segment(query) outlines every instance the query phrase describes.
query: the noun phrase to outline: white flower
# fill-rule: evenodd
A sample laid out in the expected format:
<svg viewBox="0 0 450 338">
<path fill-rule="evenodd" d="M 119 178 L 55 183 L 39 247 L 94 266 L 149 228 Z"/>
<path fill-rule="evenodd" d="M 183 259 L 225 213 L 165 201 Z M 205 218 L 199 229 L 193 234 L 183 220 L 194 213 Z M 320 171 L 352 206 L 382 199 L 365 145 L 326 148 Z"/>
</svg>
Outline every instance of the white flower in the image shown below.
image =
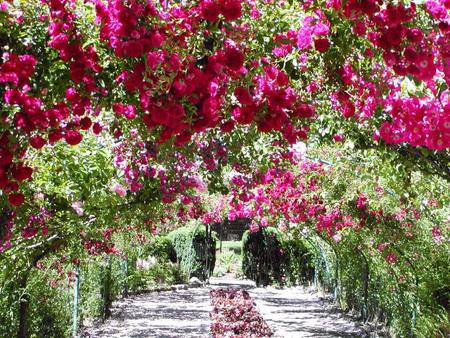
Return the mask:
<svg viewBox="0 0 450 338">
<path fill-rule="evenodd" d="M 78 216 L 82 216 L 84 214 L 83 203 L 80 201 L 73 201 L 71 205 L 73 209 L 74 209 Z"/>
</svg>

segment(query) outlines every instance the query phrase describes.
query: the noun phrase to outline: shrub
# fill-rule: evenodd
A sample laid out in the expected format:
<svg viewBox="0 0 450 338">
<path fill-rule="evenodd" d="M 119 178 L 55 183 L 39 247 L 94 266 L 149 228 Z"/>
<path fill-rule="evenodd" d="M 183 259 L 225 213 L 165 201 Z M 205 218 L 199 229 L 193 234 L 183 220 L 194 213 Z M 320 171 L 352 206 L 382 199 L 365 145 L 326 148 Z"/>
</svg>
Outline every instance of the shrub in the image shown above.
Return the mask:
<svg viewBox="0 0 450 338">
<path fill-rule="evenodd" d="M 217 237 L 214 231 L 209 241 L 207 241 L 206 234 L 206 226 L 194 223 L 191 225 L 179 228 L 173 231 L 168 235 L 175 249 L 177 259 L 183 272 L 187 274 L 189 278 L 193 276 L 203 280 L 205 280 L 209 274 L 210 276 L 214 269 L 216 257 L 216 245 Z M 205 254 L 207 247 L 209 248 L 208 257 Z M 209 273 L 207 270 L 209 264 Z"/>
<path fill-rule="evenodd" d="M 314 273 L 313 255 L 307 244 L 300 237 L 292 237 L 294 238 L 283 239 L 282 245 L 285 257 L 284 266 L 286 278 L 286 282 L 291 285 L 305 284 L 313 279 Z"/>
<path fill-rule="evenodd" d="M 160 260 L 165 260 L 165 261 L 169 260 L 174 263 L 177 262 L 176 252 L 171 240 L 168 236 L 161 235 L 155 237 L 153 242 L 150 244 L 145 246 L 143 252 L 142 256 L 151 256 L 156 258 Z"/>
<path fill-rule="evenodd" d="M 227 273 L 239 273 L 241 266 L 241 256 L 236 254 L 234 251 L 229 250 L 225 250 L 218 254 L 216 267 L 214 271 L 216 276 L 221 276 Z"/>
<path fill-rule="evenodd" d="M 323 279 L 320 267 L 321 262 L 314 263 L 318 256 L 314 254 L 313 249 L 304 239 L 298 236 L 288 237 L 283 235 L 280 231 L 275 228 L 267 227 L 253 233 L 249 231 L 245 232 L 242 240 L 243 252 L 243 258 L 242 267 L 244 276 L 255 281 L 259 285 L 277 284 L 281 285 L 285 284 L 294 285 L 305 283 L 313 279 L 315 267 L 319 274 L 319 278 Z"/>
<path fill-rule="evenodd" d="M 86 318 L 97 318 L 106 319 L 110 314 L 110 308 L 114 300 L 127 294 L 128 290 L 128 277 L 131 273 L 132 269 L 128 270 L 123 259 L 113 256 L 108 257 L 98 257 L 94 258 L 87 264 L 81 266 L 80 273 L 80 303 L 81 319 Z"/>
<path fill-rule="evenodd" d="M 282 243 L 280 237 L 281 233 L 276 228 L 269 227 L 262 228 L 257 232 L 246 231 L 242 237 L 243 253 L 242 268 L 244 276 L 255 281 L 257 285 L 268 285 L 274 283 L 283 284 L 285 257 L 282 247 Z"/>
<path fill-rule="evenodd" d="M 17 297 L 9 310 L 10 313 L 17 309 L 18 302 L 26 296 L 28 300 L 27 325 L 27 333 L 29 337 L 41 337 L 58 338 L 68 336 L 71 321 L 70 312 L 71 308 L 66 305 L 70 302 L 72 294 L 71 290 L 65 287 L 51 287 L 47 279 L 49 276 L 39 270 L 35 269 L 30 273 L 25 290 L 18 290 L 10 296 Z M 15 337 L 17 327 L 11 326 L 7 329 L 10 323 L 4 326 L 0 322 L 0 337 Z M 49 278 L 57 278 L 57 276 L 53 275 Z"/>
<path fill-rule="evenodd" d="M 162 286 L 167 286 L 180 283 L 186 280 L 185 278 L 179 268 L 179 267 L 168 262 L 156 262 L 155 264 L 147 268 L 141 268 L 135 269 L 128 279 L 129 287 L 132 292 L 136 292 Z"/>
</svg>

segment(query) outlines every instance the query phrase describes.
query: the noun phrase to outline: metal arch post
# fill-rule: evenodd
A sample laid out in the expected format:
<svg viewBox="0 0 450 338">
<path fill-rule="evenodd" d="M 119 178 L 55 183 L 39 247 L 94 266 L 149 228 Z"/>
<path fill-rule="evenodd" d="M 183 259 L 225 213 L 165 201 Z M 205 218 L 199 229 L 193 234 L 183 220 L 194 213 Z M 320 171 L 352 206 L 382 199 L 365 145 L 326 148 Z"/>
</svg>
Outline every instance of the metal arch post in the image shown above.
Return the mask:
<svg viewBox="0 0 450 338">
<path fill-rule="evenodd" d="M 78 315 L 79 295 L 79 269 L 80 268 L 76 267 L 75 274 L 74 294 L 73 295 L 73 303 L 72 324 L 72 335 L 73 337 L 77 337 L 78 329 Z"/>
<path fill-rule="evenodd" d="M 404 253 L 397 248 L 394 247 L 394 249 L 409 265 L 413 273 L 416 288 L 414 294 L 413 309 L 411 315 L 411 320 L 412 324 L 411 328 L 410 333 L 409 332 L 410 337 L 414 337 L 414 331 L 413 333 L 416 323 L 416 319 L 418 307 L 418 289 L 419 279 L 412 261 L 407 257 L 404 254 Z"/>
<path fill-rule="evenodd" d="M 124 287 L 123 294 L 126 298 L 128 295 L 128 260 L 128 256 L 126 256 L 122 264 L 124 277 Z"/>
<path fill-rule="evenodd" d="M 367 258 L 362 250 L 356 247 L 353 248 L 361 255 L 362 259 L 363 257 L 365 269 L 364 267 L 363 283 L 364 287 L 363 294 L 363 305 L 361 313 L 361 316 L 364 321 L 368 319 L 368 294 L 369 290 L 370 270 L 370 266 L 369 262 Z"/>
<path fill-rule="evenodd" d="M 324 248 L 318 243 L 317 243 L 320 248 L 321 255 L 323 260 L 325 264 L 326 272 L 329 273 L 329 265 L 328 261 L 325 256 L 324 252 Z"/>
<path fill-rule="evenodd" d="M 329 273 L 329 263 L 323 248 L 319 241 L 315 242 L 310 239 L 310 238 L 305 236 L 304 238 L 314 247 L 319 249 L 322 260 L 324 261 L 327 272 Z M 319 234 L 314 234 L 317 236 L 313 236 L 328 245 L 332 250 L 336 257 L 336 264 L 338 264 L 338 257 L 336 252 L 334 248 L 326 241 L 322 238 L 321 238 Z M 318 280 L 317 271 L 318 270 L 317 261 L 316 262 L 316 267 L 314 273 L 315 276 L 314 279 L 315 286 L 317 287 Z M 337 278 L 336 271 L 335 271 L 334 281 L 335 285 L 335 294 L 336 292 L 336 288 Z"/>
<path fill-rule="evenodd" d="M 317 280 L 318 282 L 317 271 L 318 270 L 317 259 L 315 262 L 314 276 L 313 281 L 315 287 L 317 287 Z M 313 248 L 317 249 L 317 246 L 319 246 L 310 239 L 310 238 L 305 236 L 304 238 L 311 244 Z M 319 250 L 321 250 L 320 248 Z"/>
<path fill-rule="evenodd" d="M 205 268 L 204 272 L 205 278 L 205 283 L 209 285 L 210 273 L 210 261 L 209 257 L 210 253 L 210 248 L 211 232 L 210 234 L 211 227 L 209 224 L 205 224 Z"/>
<path fill-rule="evenodd" d="M 320 240 L 328 245 L 331 249 L 335 256 L 335 263 L 334 280 L 334 300 L 337 300 L 339 295 L 338 296 L 339 290 L 338 292 L 339 282 L 339 256 L 335 248 L 327 241 L 318 234 L 316 232 L 316 237 L 320 239 Z"/>
</svg>

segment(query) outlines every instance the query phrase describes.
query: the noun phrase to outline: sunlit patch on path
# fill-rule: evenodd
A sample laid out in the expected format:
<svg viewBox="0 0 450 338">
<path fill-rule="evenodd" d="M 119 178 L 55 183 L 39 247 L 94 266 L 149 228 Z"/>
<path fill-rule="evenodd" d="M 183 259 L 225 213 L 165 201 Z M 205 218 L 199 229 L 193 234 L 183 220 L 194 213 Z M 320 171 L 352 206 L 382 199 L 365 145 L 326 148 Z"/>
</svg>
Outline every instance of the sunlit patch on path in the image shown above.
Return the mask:
<svg viewBox="0 0 450 338">
<path fill-rule="evenodd" d="M 212 283 L 224 287 L 227 285 L 235 287 L 240 286 L 246 289 L 254 300 L 259 311 L 267 323 L 272 329 L 274 333 L 274 337 L 290 337 L 294 338 L 309 337 L 325 337 L 329 338 L 340 337 L 366 337 L 368 336 L 358 323 L 353 321 L 329 303 L 322 301 L 316 293 L 312 293 L 302 287 L 288 288 L 280 290 L 273 288 L 256 288 L 252 282 L 233 279 L 220 278 L 222 279 L 212 279 Z"/>
<path fill-rule="evenodd" d="M 150 293 L 125 299 L 116 303 L 114 313 L 112 318 L 98 328 L 93 330 L 90 337 L 113 338 L 120 338 L 171 337 L 209 337 L 210 327 L 209 313 L 211 310 L 209 293 L 209 289 L 203 288 Z"/>
<path fill-rule="evenodd" d="M 348 318 L 332 305 L 320 300 L 317 294 L 310 293 L 306 290 L 302 288 L 292 288 L 280 290 L 274 289 L 264 289 L 258 288 L 249 290 L 250 295 L 253 297 L 260 312 L 266 321 L 272 328 L 276 337 L 290 337 L 294 338 L 307 337 L 365 337 L 367 336 L 357 323 Z"/>
<path fill-rule="evenodd" d="M 90 337 L 104 338 L 147 337 L 210 337 L 210 321 L 209 313 L 211 309 L 209 292 L 211 288 L 228 287 L 241 287 L 247 290 L 255 302 L 257 308 L 274 332 L 274 337 L 329 337 L 369 337 L 359 324 L 343 314 L 332 305 L 320 299 L 318 295 L 300 287 L 280 290 L 272 288 L 256 288 L 253 282 L 234 279 L 226 278 L 212 278 L 210 287 L 151 293 L 132 297 L 116 302 L 112 317 L 102 325 L 92 330 Z"/>
</svg>

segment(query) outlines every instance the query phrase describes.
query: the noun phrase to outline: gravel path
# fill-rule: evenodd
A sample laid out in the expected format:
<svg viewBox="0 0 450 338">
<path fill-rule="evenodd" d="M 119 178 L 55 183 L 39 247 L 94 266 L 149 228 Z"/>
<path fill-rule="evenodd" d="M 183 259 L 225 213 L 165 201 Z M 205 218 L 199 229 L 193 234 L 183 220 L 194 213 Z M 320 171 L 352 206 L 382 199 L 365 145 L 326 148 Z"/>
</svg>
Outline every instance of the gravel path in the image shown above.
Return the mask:
<svg viewBox="0 0 450 338">
<path fill-rule="evenodd" d="M 313 337 L 366 337 L 368 336 L 362 328 L 355 322 L 336 308 L 327 302 L 321 300 L 316 293 L 310 293 L 301 287 L 279 290 L 271 288 L 263 289 L 259 288 L 248 290 L 255 301 L 257 307 L 265 320 L 274 331 L 274 337 L 290 337 L 294 338 Z"/>
<path fill-rule="evenodd" d="M 256 303 L 257 308 L 274 332 L 274 337 L 298 338 L 309 337 L 325 337 L 329 338 L 342 337 L 369 337 L 358 323 L 354 321 L 329 303 L 320 299 L 317 293 L 313 292 L 301 287 L 282 289 L 281 290 L 269 287 L 265 288 L 256 288 L 253 282 L 249 281 L 241 281 L 231 278 L 211 279 L 212 287 L 219 286 L 223 287 L 230 286 L 238 286 L 246 288 Z"/>
<path fill-rule="evenodd" d="M 114 308 L 112 316 L 106 323 L 97 328 L 93 329 L 88 337 L 97 338 L 128 338 L 165 337 L 169 338 L 176 337 L 191 338 L 209 337 L 210 327 L 209 313 L 212 309 L 210 305 L 209 289 L 205 288 L 194 288 L 194 289 L 171 291 L 157 292 L 145 294 L 124 299 L 114 303 Z"/>
<path fill-rule="evenodd" d="M 210 321 L 209 314 L 211 310 L 209 294 L 210 288 L 233 286 L 246 288 L 254 299 L 258 309 L 266 321 L 274 331 L 274 337 L 325 337 L 329 338 L 340 337 L 368 337 L 359 325 L 343 314 L 330 304 L 320 299 L 318 295 L 300 287 L 281 290 L 270 288 L 256 288 L 253 282 L 237 280 L 229 277 L 212 278 L 210 287 L 150 293 L 124 299 L 115 303 L 112 318 L 102 325 L 91 330 L 87 337 L 98 338 L 108 338 L 183 337 L 210 337 Z"/>
</svg>

